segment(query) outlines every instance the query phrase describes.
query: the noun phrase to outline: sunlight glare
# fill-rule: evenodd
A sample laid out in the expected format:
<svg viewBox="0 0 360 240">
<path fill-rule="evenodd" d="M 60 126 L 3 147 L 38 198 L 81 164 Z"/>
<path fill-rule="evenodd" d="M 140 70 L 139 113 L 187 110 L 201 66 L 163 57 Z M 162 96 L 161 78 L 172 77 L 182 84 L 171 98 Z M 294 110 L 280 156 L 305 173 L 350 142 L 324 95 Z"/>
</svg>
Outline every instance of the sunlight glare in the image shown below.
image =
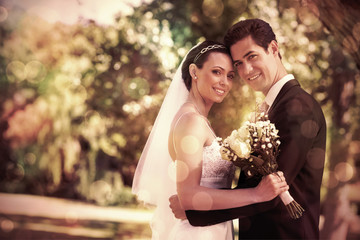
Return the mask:
<svg viewBox="0 0 360 240">
<path fill-rule="evenodd" d="M 135 116 L 139 115 L 140 114 L 142 109 L 141 108 L 140 104 L 136 103 L 138 102 L 133 101 L 128 103 L 127 103 L 123 105 L 123 111 L 129 114 L 131 114 Z"/>
<path fill-rule="evenodd" d="M 53 23 L 61 19 L 60 13 L 51 8 L 44 6 L 36 6 L 31 8 L 27 10 L 27 12 L 33 15 L 39 16 L 40 17 L 48 21 Z M 75 20 L 77 19 L 73 19 L 73 21 Z"/>
<path fill-rule="evenodd" d="M 160 57 L 162 60 L 162 64 L 164 68 L 170 70 L 170 69 L 174 69 L 176 67 L 175 64 L 177 57 L 174 53 L 165 51 L 161 51 L 160 53 Z"/>
</svg>

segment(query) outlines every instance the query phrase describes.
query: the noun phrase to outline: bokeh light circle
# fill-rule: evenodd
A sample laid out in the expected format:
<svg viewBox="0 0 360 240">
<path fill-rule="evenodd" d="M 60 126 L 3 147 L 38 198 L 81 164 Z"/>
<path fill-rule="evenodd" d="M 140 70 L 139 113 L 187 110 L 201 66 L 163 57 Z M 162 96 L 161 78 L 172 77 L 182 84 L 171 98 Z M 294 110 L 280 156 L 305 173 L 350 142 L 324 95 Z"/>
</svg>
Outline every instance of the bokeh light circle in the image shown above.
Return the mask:
<svg viewBox="0 0 360 240">
<path fill-rule="evenodd" d="M 298 10 L 298 14 L 299 18 L 304 25 L 308 26 L 312 26 L 318 23 L 319 21 L 319 20 L 314 14 L 314 12 L 318 12 L 318 10 L 316 6 L 314 5 L 312 10 L 311 11 L 306 7 L 302 7 Z"/>
<path fill-rule="evenodd" d="M 176 165 L 174 161 L 171 161 L 171 162 L 168 167 L 168 175 L 171 180 L 175 182 L 176 182 Z"/>
<path fill-rule="evenodd" d="M 189 135 L 190 136 L 186 136 L 181 139 L 181 149 L 184 153 L 189 154 L 195 154 L 200 148 L 200 144 L 197 138 L 193 136 Z"/>
<path fill-rule="evenodd" d="M 27 80 L 34 83 L 42 81 L 45 77 L 46 73 L 46 70 L 44 66 L 41 62 L 35 60 L 27 63 L 24 69 L 25 76 Z"/>
<path fill-rule="evenodd" d="M 297 99 L 294 99 L 290 101 L 286 106 L 286 110 L 289 115 L 294 116 L 300 114 L 301 114 L 302 110 L 302 106 L 301 102 Z"/>
<path fill-rule="evenodd" d="M 349 163 L 345 162 L 341 162 L 337 164 L 334 169 L 334 172 L 338 180 L 342 182 L 346 182 L 352 179 L 354 175 L 354 169 Z"/>
<path fill-rule="evenodd" d="M 318 148 L 313 148 L 315 149 L 311 149 L 307 154 L 307 161 L 310 166 L 315 169 L 320 169 L 324 167 L 325 152 L 324 149 Z"/>
<path fill-rule="evenodd" d="M 136 77 L 125 82 L 126 85 L 124 89 L 125 90 L 127 95 L 134 99 L 139 99 L 144 96 L 148 94 L 150 91 L 150 86 L 147 80 L 143 78 L 137 77 Z"/>
<path fill-rule="evenodd" d="M 12 61 L 7 65 L 6 72 L 7 76 L 10 81 L 15 82 L 24 80 L 26 76 L 25 71 L 25 64 L 19 61 Z"/>
<path fill-rule="evenodd" d="M 176 178 L 178 182 L 182 182 L 182 181 L 186 180 L 189 175 L 189 169 L 186 163 L 182 161 L 178 160 L 176 160 Z"/>
<path fill-rule="evenodd" d="M 231 0 L 233 1 L 228 1 L 228 3 L 227 3 L 229 7 L 230 7 L 232 11 L 240 14 L 241 13 L 245 11 L 247 7 L 248 3 L 248 0 Z"/>
<path fill-rule="evenodd" d="M 2 231 L 8 233 L 12 231 L 13 231 L 14 227 L 15 227 L 13 221 L 12 221 L 8 219 L 2 219 L 0 225 Z"/>
<path fill-rule="evenodd" d="M 1 6 L 0 7 L 0 23 L 6 21 L 6 20 L 8 17 L 8 13 L 7 9 Z"/>
<path fill-rule="evenodd" d="M 25 162 L 26 163 L 30 165 L 31 165 L 35 164 L 36 160 L 36 156 L 35 154 L 30 152 L 31 153 L 27 153 L 24 158 Z"/>
<path fill-rule="evenodd" d="M 319 128 L 318 124 L 315 121 L 311 120 L 305 120 L 301 125 L 301 133 L 304 137 L 309 138 L 313 138 L 317 135 Z"/>
<path fill-rule="evenodd" d="M 204 15 L 210 18 L 217 18 L 221 16 L 223 12 L 224 8 L 224 5 L 222 1 L 220 0 L 204 0 L 202 4 L 202 10 L 204 14 Z"/>
<path fill-rule="evenodd" d="M 327 187 L 330 188 L 334 188 L 338 185 L 339 181 L 336 174 L 332 171 L 329 172 L 328 180 L 324 182 Z"/>
<path fill-rule="evenodd" d="M 203 210 L 210 210 L 213 204 L 213 200 L 210 195 L 206 192 L 199 192 L 195 193 L 192 199 L 192 204 L 194 208 L 194 209 Z"/>
</svg>

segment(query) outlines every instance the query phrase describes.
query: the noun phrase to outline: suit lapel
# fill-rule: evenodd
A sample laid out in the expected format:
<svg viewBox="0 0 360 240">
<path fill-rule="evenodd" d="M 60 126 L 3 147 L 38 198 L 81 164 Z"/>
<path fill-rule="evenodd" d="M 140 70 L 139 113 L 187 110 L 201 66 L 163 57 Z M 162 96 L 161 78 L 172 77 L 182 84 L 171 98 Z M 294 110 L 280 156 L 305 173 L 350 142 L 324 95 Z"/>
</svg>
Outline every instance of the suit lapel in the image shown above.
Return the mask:
<svg viewBox="0 0 360 240">
<path fill-rule="evenodd" d="M 279 93 L 276 97 L 268 112 L 270 115 L 270 113 L 276 106 L 280 100 L 286 93 L 288 90 L 294 86 L 300 86 L 299 82 L 295 79 L 288 81 L 281 89 Z"/>
</svg>

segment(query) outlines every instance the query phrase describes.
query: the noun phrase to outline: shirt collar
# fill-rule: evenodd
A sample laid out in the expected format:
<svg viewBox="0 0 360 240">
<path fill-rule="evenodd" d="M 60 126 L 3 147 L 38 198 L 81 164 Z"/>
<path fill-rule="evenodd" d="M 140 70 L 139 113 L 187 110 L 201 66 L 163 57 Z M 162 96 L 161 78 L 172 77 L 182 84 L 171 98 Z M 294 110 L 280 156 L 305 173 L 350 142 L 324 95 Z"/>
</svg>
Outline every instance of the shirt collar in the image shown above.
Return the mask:
<svg viewBox="0 0 360 240">
<path fill-rule="evenodd" d="M 266 96 L 264 101 L 269 105 L 269 109 L 273 103 L 274 102 L 276 97 L 279 93 L 282 87 L 289 81 L 295 78 L 293 74 L 287 74 L 273 85 L 270 89 L 267 95 Z"/>
</svg>

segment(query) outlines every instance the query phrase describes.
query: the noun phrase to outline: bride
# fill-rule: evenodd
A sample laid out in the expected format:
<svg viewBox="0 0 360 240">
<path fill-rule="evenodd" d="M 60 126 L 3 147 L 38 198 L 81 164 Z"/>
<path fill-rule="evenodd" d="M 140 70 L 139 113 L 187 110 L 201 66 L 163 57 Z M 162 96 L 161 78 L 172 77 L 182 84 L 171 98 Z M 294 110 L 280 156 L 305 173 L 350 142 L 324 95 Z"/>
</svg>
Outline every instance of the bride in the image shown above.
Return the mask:
<svg viewBox="0 0 360 240">
<path fill-rule="evenodd" d="M 207 117 L 213 103 L 221 103 L 232 87 L 232 82 L 235 76 L 232 61 L 228 49 L 222 44 L 212 41 L 204 41 L 190 50 L 185 59 L 177 71 L 167 93 L 154 125 L 139 161 L 134 177 L 133 192 L 143 202 L 157 206 L 151 223 L 152 233 L 152 239 L 169 240 L 211 239 L 222 240 L 228 240 L 233 239 L 233 230 L 231 221 L 205 227 L 192 227 L 187 220 L 175 219 L 170 209 L 168 200 L 170 196 L 177 194 L 183 209 L 202 210 L 212 210 L 238 207 L 264 201 L 269 201 L 288 188 L 282 173 L 278 172 L 281 177 L 281 182 L 277 175 L 267 175 L 256 188 L 230 190 L 235 169 L 232 163 L 221 159 L 220 148 Z"/>
</svg>

